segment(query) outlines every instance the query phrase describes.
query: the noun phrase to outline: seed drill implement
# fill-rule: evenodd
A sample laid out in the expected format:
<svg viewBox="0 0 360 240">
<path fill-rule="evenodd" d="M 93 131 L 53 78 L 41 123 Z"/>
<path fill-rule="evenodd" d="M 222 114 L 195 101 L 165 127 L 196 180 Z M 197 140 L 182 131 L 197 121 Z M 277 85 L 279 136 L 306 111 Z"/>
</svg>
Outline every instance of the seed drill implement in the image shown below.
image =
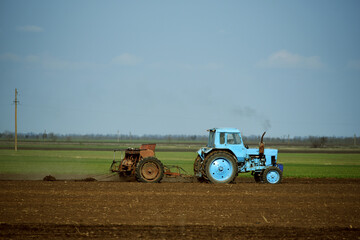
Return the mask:
<svg viewBox="0 0 360 240">
<path fill-rule="evenodd" d="M 113 172 L 117 172 L 120 176 L 131 177 L 135 177 L 137 181 L 141 182 L 152 183 L 160 182 L 164 176 L 174 177 L 181 176 L 187 174 L 185 170 L 178 166 L 170 165 L 168 166 L 163 164 L 155 155 L 155 150 L 156 144 L 144 144 L 139 148 L 129 148 L 125 150 L 125 154 L 124 158 L 119 161 L 115 159 L 116 152 L 120 151 L 122 150 L 114 150 L 114 158 L 110 170 Z"/>
</svg>

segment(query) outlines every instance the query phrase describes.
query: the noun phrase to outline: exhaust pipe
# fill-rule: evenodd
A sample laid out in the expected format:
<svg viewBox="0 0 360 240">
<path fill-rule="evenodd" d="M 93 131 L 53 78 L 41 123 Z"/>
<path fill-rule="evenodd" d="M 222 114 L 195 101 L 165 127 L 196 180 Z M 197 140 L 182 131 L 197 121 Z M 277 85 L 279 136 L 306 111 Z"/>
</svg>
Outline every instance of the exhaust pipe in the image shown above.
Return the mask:
<svg viewBox="0 0 360 240">
<path fill-rule="evenodd" d="M 264 154 L 264 145 L 263 140 L 265 133 L 266 135 L 266 130 L 262 135 L 261 137 L 261 141 L 259 147 L 259 151 L 260 159 Z"/>
</svg>

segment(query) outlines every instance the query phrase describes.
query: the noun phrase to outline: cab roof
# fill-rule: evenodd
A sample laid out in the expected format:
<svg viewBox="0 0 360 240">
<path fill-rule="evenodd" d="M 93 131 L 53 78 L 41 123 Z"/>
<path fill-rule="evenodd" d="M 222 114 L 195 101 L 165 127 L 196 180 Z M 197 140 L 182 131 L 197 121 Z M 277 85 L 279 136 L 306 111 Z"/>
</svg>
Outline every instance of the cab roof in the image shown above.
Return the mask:
<svg viewBox="0 0 360 240">
<path fill-rule="evenodd" d="M 224 132 L 240 133 L 240 131 L 238 129 L 234 128 L 214 128 L 207 130 L 209 131 Z"/>
</svg>

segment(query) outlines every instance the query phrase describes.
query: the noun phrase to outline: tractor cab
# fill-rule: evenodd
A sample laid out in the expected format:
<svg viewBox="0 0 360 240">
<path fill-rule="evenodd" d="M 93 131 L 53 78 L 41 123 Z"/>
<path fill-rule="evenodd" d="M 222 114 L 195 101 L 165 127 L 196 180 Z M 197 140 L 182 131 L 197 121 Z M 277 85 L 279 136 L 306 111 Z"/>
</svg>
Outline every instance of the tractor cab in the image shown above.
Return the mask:
<svg viewBox="0 0 360 240">
<path fill-rule="evenodd" d="M 207 130 L 209 131 L 209 139 L 207 147 L 207 152 L 208 152 L 215 149 L 222 149 L 231 151 L 236 157 L 238 162 L 239 161 L 244 161 L 244 160 L 246 156 L 246 149 L 241 137 L 241 134 L 239 130 L 234 128 L 215 128 Z M 202 149 L 198 150 L 201 151 Z"/>
</svg>

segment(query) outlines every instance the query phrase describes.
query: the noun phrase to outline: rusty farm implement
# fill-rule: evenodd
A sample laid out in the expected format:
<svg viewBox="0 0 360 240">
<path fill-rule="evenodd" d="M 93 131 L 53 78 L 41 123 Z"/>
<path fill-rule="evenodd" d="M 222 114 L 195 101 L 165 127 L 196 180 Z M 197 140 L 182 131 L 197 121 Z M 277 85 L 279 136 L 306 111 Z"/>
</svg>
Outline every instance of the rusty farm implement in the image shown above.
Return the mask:
<svg viewBox="0 0 360 240">
<path fill-rule="evenodd" d="M 118 162 L 115 157 L 116 153 L 117 152 L 122 150 L 114 150 L 114 158 L 110 170 L 117 173 L 121 176 L 128 177 L 135 177 L 137 181 L 141 182 L 152 183 L 160 182 L 164 176 L 174 177 L 179 176 L 186 174 L 186 171 L 182 168 L 178 166 L 170 165 L 164 165 L 155 155 L 155 150 L 156 144 L 144 144 L 137 148 L 129 148 L 125 150 L 125 156 Z"/>
</svg>

